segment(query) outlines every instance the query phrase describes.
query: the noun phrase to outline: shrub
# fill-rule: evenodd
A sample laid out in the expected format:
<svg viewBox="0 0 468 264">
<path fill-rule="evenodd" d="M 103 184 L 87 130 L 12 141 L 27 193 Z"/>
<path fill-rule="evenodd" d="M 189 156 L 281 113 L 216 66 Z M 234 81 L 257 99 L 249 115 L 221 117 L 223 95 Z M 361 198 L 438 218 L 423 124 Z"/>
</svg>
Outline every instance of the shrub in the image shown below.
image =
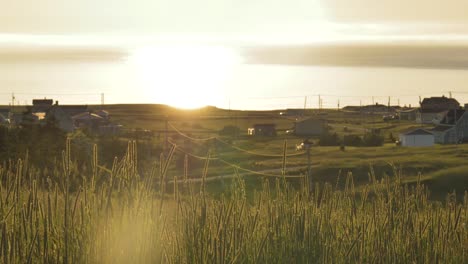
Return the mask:
<svg viewBox="0 0 468 264">
<path fill-rule="evenodd" d="M 329 134 L 331 133 L 327 133 L 320 136 L 319 143 L 320 146 L 337 146 L 341 145 L 341 141 L 338 136 L 337 133 Z"/>
<path fill-rule="evenodd" d="M 362 146 L 363 144 L 363 140 L 360 136 L 356 135 L 345 135 L 343 144 L 347 145 L 348 146 Z"/>
<path fill-rule="evenodd" d="M 240 128 L 236 126 L 230 125 L 226 125 L 228 126 L 225 126 L 219 131 L 219 135 L 226 136 L 235 136 L 240 134 Z"/>
<path fill-rule="evenodd" d="M 363 145 L 366 146 L 370 147 L 371 146 L 382 146 L 384 142 L 384 137 L 381 135 L 373 133 L 367 133 L 369 134 L 365 134 L 363 138 Z"/>
</svg>

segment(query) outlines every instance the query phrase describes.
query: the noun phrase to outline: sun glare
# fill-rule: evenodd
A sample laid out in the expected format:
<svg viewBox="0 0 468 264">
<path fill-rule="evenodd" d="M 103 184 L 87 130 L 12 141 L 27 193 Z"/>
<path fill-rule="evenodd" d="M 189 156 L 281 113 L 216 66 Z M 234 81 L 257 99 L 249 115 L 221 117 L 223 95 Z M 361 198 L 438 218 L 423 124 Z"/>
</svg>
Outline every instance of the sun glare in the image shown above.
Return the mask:
<svg viewBox="0 0 468 264">
<path fill-rule="evenodd" d="M 202 107 L 208 105 L 214 105 L 220 101 L 225 100 L 224 84 L 228 79 L 234 65 L 240 62 L 240 57 L 232 50 L 224 47 L 216 46 L 189 46 L 173 45 L 171 46 L 151 46 L 136 49 L 130 57 L 129 60 L 136 72 L 139 84 L 142 85 L 149 101 L 156 103 L 161 103 L 180 108 L 190 109 Z"/>
</svg>

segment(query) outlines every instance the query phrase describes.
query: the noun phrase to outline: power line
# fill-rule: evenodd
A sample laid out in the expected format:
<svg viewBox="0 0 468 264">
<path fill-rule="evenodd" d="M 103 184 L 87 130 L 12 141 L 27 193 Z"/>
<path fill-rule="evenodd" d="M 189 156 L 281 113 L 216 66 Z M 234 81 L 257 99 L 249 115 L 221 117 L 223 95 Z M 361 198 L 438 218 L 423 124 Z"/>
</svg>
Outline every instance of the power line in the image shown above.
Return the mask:
<svg viewBox="0 0 468 264">
<path fill-rule="evenodd" d="M 169 126 L 175 130 L 178 134 L 188 139 L 195 141 L 208 141 L 216 139 L 216 137 L 200 138 L 194 138 L 187 135 L 183 133 L 172 124 L 173 123 L 168 122 Z"/>
<path fill-rule="evenodd" d="M 241 148 L 233 145 L 217 137 L 201 138 L 194 138 L 187 135 L 183 133 L 172 124 L 170 123 L 168 124 L 180 135 L 190 140 L 197 141 L 205 141 L 216 140 L 232 148 L 242 152 L 250 154 L 255 156 L 272 157 L 283 157 L 283 154 L 273 154 L 259 153 Z M 287 153 L 286 157 L 298 156 L 303 155 L 306 153 L 304 152 L 298 152 L 300 153 L 288 154 Z"/>
<path fill-rule="evenodd" d="M 174 143 L 170 141 L 169 142 L 175 146 L 176 146 L 176 151 L 178 151 L 192 157 L 202 160 L 216 160 L 236 169 L 247 172 L 253 174 L 267 177 L 288 178 L 302 178 L 305 176 L 298 175 L 300 176 L 294 175 L 279 175 L 261 172 L 256 171 L 240 167 L 240 166 L 229 162 L 220 158 L 214 158 L 209 156 L 205 157 L 198 156 L 182 149 L 179 147 Z"/>
<path fill-rule="evenodd" d="M 269 177 L 286 178 L 302 178 L 305 176 L 289 175 L 278 175 L 266 173 L 255 171 L 248 169 L 243 168 L 237 165 L 233 164 L 221 159 L 218 160 L 225 164 L 234 168 L 247 172 L 258 175 L 263 176 Z"/>
<path fill-rule="evenodd" d="M 244 149 L 233 145 L 225 141 L 218 138 L 216 138 L 218 141 L 235 149 L 242 152 L 257 156 L 270 157 L 283 157 L 283 154 L 271 154 L 259 153 Z M 286 157 L 298 156 L 303 155 L 306 153 L 304 152 L 299 152 L 301 153 L 287 154 L 286 153 Z"/>
<path fill-rule="evenodd" d="M 176 150 L 194 158 L 202 160 L 219 160 L 219 158 L 215 157 L 204 157 L 196 155 L 184 150 L 178 146 L 173 142 L 169 140 L 168 142 L 173 145 L 176 146 Z"/>
</svg>

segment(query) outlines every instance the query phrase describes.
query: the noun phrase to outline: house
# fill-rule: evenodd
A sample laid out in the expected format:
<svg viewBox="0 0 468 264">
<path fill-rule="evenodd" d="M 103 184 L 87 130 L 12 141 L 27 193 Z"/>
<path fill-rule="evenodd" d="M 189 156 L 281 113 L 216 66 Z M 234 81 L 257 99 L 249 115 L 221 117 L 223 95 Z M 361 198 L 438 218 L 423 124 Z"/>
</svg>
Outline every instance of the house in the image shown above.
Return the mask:
<svg viewBox="0 0 468 264">
<path fill-rule="evenodd" d="M 468 141 L 468 114 L 466 110 L 461 109 L 457 109 L 448 111 L 447 113 L 438 125 L 432 131 L 435 137 L 435 142 L 441 144 L 454 144 Z"/>
<path fill-rule="evenodd" d="M 0 124 L 9 124 L 10 122 L 10 109 L 0 109 Z"/>
<path fill-rule="evenodd" d="M 417 123 L 426 124 L 439 124 L 443 117 L 447 114 L 448 110 L 425 109 L 420 109 L 416 114 L 416 121 Z"/>
<path fill-rule="evenodd" d="M 402 120 L 415 121 L 416 119 L 417 113 L 419 110 L 415 108 L 411 109 L 403 109 L 398 112 L 399 116 L 399 119 Z"/>
<path fill-rule="evenodd" d="M 399 140 L 400 140 L 402 146 L 411 147 L 424 147 L 433 146 L 435 141 L 433 133 L 424 129 L 417 129 L 411 130 L 405 133 L 401 133 L 399 136 Z"/>
<path fill-rule="evenodd" d="M 249 135 L 260 136 L 276 136 L 276 125 L 274 124 L 256 124 L 252 127 L 254 128 L 249 128 Z"/>
<path fill-rule="evenodd" d="M 23 126 L 39 125 L 39 117 L 33 113 L 28 110 L 26 112 L 21 114 L 21 118 L 18 118 L 19 121 L 21 122 L 16 124 L 20 124 Z"/>
<path fill-rule="evenodd" d="M 31 110 L 32 113 L 41 112 L 47 112 L 47 111 L 53 104 L 53 100 L 44 98 L 45 99 L 34 99 L 32 100 L 33 104 Z"/>
<path fill-rule="evenodd" d="M 327 124 L 326 120 L 314 118 L 312 117 L 296 121 L 294 131 L 297 136 L 315 136 L 323 134 L 326 130 L 327 126 Z"/>
<path fill-rule="evenodd" d="M 98 133 L 100 125 L 101 126 L 103 126 L 108 124 L 107 120 L 106 120 L 102 117 L 96 114 L 89 112 L 83 112 L 72 117 L 73 123 L 76 128 L 85 128 Z"/>
<path fill-rule="evenodd" d="M 460 108 L 460 104 L 459 103 L 456 99 L 452 98 L 448 98 L 444 96 L 440 97 L 436 97 L 424 98 L 422 102 L 420 104 L 421 109 L 425 109 L 440 110 L 440 111 Z"/>
<path fill-rule="evenodd" d="M 109 118 L 110 116 L 108 111 L 104 110 L 97 110 L 92 112 L 98 115 L 107 120 L 109 120 Z"/>
<path fill-rule="evenodd" d="M 45 122 L 53 122 L 57 127 L 66 132 L 71 132 L 74 130 L 74 126 L 73 121 L 69 114 L 65 112 L 63 108 L 56 103 L 54 106 L 50 107 L 46 114 L 44 118 Z"/>
<path fill-rule="evenodd" d="M 420 102 L 420 110 L 417 114 L 416 121 L 419 123 L 431 123 L 438 124 L 447 113 L 447 111 L 460 108 L 460 104 L 457 100 L 453 98 L 448 98 L 444 96 L 440 97 L 436 97 L 424 98 L 422 102 Z"/>
</svg>

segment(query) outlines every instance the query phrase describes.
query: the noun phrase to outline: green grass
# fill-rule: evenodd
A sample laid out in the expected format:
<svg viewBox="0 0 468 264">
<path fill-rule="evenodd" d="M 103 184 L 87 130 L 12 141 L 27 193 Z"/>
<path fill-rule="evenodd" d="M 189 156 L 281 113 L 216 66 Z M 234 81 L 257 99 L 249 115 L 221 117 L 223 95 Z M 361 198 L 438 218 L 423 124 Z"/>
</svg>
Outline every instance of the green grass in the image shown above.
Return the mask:
<svg viewBox="0 0 468 264">
<path fill-rule="evenodd" d="M 95 147 L 89 166 L 77 168 L 69 142 L 62 158 L 53 171 L 43 171 L 28 164 L 28 159 L 6 163 L 0 166 L 0 260 L 4 263 L 308 263 L 466 263 L 468 258 L 468 194 L 461 200 L 450 194 L 444 202 L 431 202 L 425 183 L 442 184 L 447 181 L 462 182 L 466 174 L 466 166 L 418 178 L 405 177 L 394 165 L 388 175 L 380 177 L 370 169 L 367 183 L 354 184 L 356 178 L 362 176 L 343 173 L 338 181 L 331 184 L 303 179 L 294 180 L 261 178 L 250 180 L 239 175 L 233 179 L 225 181 L 224 192 L 213 196 L 213 185 L 204 183 L 211 167 L 207 165 L 200 175 L 204 180 L 200 183 L 186 183 L 187 173 L 174 175 L 168 166 L 174 162 L 174 148 L 147 172 L 139 172 L 136 144 L 130 143 L 125 156 L 116 160 L 111 168 L 101 167 Z M 324 149 L 322 155 L 337 155 L 334 150 Z M 352 167 L 355 161 L 349 160 L 347 166 Z M 173 177 L 176 184 L 168 182 Z"/>
</svg>

